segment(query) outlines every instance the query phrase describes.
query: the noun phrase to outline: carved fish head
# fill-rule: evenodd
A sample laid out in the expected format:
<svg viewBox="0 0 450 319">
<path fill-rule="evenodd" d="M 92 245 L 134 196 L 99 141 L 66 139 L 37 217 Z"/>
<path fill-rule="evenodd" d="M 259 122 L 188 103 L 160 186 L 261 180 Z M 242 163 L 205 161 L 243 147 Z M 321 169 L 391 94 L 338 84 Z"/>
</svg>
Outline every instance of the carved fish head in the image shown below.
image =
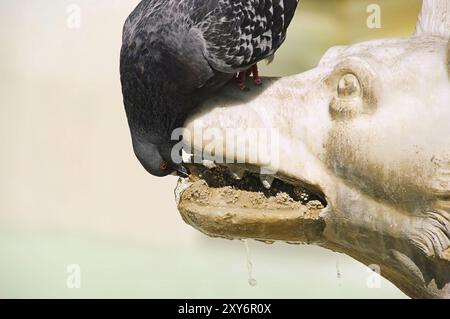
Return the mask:
<svg viewBox="0 0 450 319">
<path fill-rule="evenodd" d="M 404 38 L 379 40 L 332 48 L 325 54 L 315 69 L 291 77 L 265 79 L 262 88 L 253 88 L 251 93 L 237 91 L 233 85 L 223 88 L 186 122 L 186 137 L 196 150 L 212 150 L 213 159 L 222 158 L 227 162 L 215 168 L 202 168 L 200 164 L 192 166 L 194 173 L 201 179 L 194 183 L 183 181 L 178 186 L 179 209 L 188 223 L 211 236 L 297 242 L 311 242 L 346 253 L 368 264 L 375 261 L 387 269 L 384 275 L 413 296 L 423 295 L 414 286 L 426 286 L 426 296 L 448 295 L 450 288 L 450 120 L 449 44 L 448 38 L 436 35 L 424 34 Z M 257 156 L 231 152 L 226 143 L 243 137 L 247 141 L 257 141 L 250 128 L 277 131 L 276 151 L 269 152 L 263 147 L 256 148 Z M 406 270 L 411 276 L 409 282 L 398 280 Z M 262 172 L 274 172 L 267 188 L 267 174 Z M 203 134 L 211 128 L 219 134 Z M 256 185 L 260 177 L 266 184 Z"/>
</svg>

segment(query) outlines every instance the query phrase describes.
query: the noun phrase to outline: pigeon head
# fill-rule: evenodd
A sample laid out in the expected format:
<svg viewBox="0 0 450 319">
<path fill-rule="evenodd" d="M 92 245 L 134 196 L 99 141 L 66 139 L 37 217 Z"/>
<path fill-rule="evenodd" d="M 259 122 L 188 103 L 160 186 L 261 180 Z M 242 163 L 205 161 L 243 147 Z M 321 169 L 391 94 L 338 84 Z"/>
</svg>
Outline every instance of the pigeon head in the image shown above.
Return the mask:
<svg viewBox="0 0 450 319">
<path fill-rule="evenodd" d="M 172 174 L 172 175 L 187 176 L 188 174 L 187 170 L 180 164 L 175 163 L 172 159 L 170 145 L 162 143 L 155 143 L 147 141 L 141 141 L 133 139 L 133 145 L 134 151 L 136 156 L 144 168 L 151 174 L 158 177 L 163 177 Z"/>
</svg>

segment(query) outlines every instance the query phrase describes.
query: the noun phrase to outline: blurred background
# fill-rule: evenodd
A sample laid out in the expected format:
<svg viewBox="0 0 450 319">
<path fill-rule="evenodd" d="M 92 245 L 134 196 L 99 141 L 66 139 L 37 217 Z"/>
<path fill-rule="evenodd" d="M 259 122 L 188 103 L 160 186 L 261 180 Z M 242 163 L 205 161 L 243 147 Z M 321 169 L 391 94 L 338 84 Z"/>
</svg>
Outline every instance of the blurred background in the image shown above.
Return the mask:
<svg viewBox="0 0 450 319">
<path fill-rule="evenodd" d="M 134 157 L 122 102 L 118 68 L 122 26 L 127 16 L 137 4 L 138 0 L 79 0 L 73 1 L 1 0 L 0 8 L 0 297 L 24 297 L 39 298 L 50 297 L 199 298 L 316 298 L 406 298 L 404 294 L 383 278 L 380 288 L 370 289 L 367 284 L 370 274 L 365 266 L 346 256 L 312 246 L 293 246 L 282 243 L 267 245 L 250 241 L 254 277 L 259 283 L 253 288 L 247 282 L 246 253 L 242 242 L 207 238 L 183 223 L 177 211 L 173 194 L 176 178 L 155 179 L 146 173 Z M 348 0 L 302 0 L 286 41 L 271 65 L 262 67 L 262 75 L 285 75 L 301 72 L 315 66 L 328 47 L 340 44 L 348 44 L 375 38 L 405 36 L 413 33 L 421 0 L 382 1 Z M 367 28 L 367 5 L 377 3 L 381 9 L 381 29 Z M 72 273 L 69 265 L 77 265 L 81 273 L 81 288 L 72 289 L 66 284 Z"/>
</svg>

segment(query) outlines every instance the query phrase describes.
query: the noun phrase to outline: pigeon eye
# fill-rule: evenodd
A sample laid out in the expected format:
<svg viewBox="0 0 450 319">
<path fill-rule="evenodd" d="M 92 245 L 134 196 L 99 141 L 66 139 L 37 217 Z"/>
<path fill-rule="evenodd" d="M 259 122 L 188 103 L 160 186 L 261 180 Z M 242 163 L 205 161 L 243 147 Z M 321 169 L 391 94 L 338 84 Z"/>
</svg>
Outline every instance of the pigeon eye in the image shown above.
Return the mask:
<svg viewBox="0 0 450 319">
<path fill-rule="evenodd" d="M 160 164 L 159 168 L 161 168 L 159 169 L 163 171 L 167 170 L 168 166 L 166 162 L 164 161 L 163 160 Z"/>
<path fill-rule="evenodd" d="M 360 97 L 361 95 L 361 86 L 359 81 L 355 75 L 350 73 L 348 73 L 343 75 L 340 79 L 338 83 L 337 89 L 338 97 L 341 98 L 349 98 Z"/>
</svg>

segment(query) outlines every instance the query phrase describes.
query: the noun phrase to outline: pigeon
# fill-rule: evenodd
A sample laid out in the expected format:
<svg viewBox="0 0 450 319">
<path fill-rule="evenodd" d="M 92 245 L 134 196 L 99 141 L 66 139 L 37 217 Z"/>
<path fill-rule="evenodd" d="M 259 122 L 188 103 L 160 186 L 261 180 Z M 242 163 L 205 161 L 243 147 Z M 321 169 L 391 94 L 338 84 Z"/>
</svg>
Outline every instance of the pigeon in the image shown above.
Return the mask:
<svg viewBox="0 0 450 319">
<path fill-rule="evenodd" d="M 179 160 L 173 158 L 172 149 L 176 142 L 171 136 L 174 129 L 181 127 L 190 112 L 217 89 L 234 79 L 238 81 L 241 88 L 245 74 L 252 74 L 256 85 L 261 83 L 256 65 L 261 60 L 270 59 L 285 40 L 288 27 L 294 15 L 299 0 L 142 0 L 127 19 L 123 27 L 122 46 L 120 56 L 120 75 L 123 99 L 135 155 L 145 169 L 152 175 L 162 177 L 170 174 L 184 176 L 189 173 Z"/>
</svg>

